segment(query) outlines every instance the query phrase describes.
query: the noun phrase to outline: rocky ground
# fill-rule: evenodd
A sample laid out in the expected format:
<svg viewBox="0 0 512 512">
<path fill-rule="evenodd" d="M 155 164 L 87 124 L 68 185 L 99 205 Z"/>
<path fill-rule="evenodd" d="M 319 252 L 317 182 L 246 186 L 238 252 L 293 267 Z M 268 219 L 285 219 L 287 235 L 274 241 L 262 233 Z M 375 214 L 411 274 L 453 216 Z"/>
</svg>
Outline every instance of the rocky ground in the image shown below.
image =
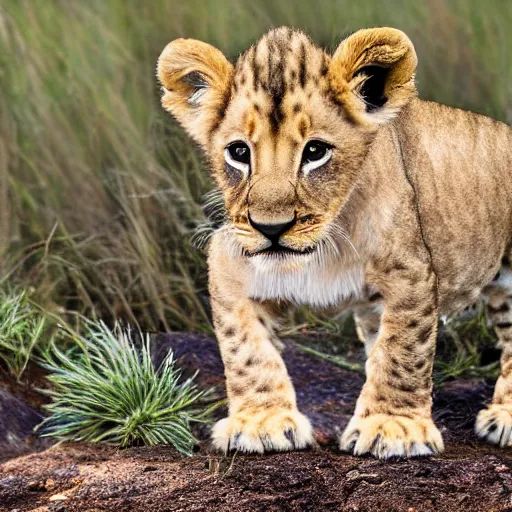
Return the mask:
<svg viewBox="0 0 512 512">
<path fill-rule="evenodd" d="M 512 452 L 488 446 L 476 440 L 472 430 L 476 413 L 492 396 L 492 383 L 478 380 L 448 382 L 435 392 L 435 417 L 443 432 L 447 449 L 443 456 L 427 459 L 384 462 L 369 458 L 358 458 L 339 453 L 334 439 L 348 421 L 364 376 L 302 352 L 288 341 L 284 356 L 297 390 L 299 405 L 314 423 L 318 445 L 309 451 L 259 456 L 241 456 L 221 457 L 209 452 L 206 427 L 196 432 L 202 441 L 194 457 L 181 456 L 170 447 L 136 448 L 119 451 L 105 446 L 65 445 L 49 447 L 31 435 L 31 427 L 38 422 L 40 401 L 29 386 L 20 387 L 7 380 L 0 389 L 0 456 L 5 461 L 0 467 L 0 511 L 176 511 L 214 510 L 219 511 L 327 510 L 358 511 L 512 511 Z M 157 336 L 155 358 L 159 360 L 171 346 L 184 366 L 191 370 L 200 369 L 200 383 L 223 390 L 222 366 L 215 342 L 208 337 L 192 335 Z"/>
</svg>

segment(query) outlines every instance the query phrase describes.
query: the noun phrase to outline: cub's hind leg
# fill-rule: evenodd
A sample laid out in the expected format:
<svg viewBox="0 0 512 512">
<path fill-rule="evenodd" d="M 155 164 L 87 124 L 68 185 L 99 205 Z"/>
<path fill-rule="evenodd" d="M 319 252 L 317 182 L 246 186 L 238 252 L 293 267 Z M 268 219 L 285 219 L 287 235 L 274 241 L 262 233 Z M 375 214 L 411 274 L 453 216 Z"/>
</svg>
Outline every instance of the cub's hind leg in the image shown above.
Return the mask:
<svg viewBox="0 0 512 512">
<path fill-rule="evenodd" d="M 501 360 L 501 374 L 497 381 L 492 402 L 487 408 L 480 411 L 477 417 L 475 429 L 478 436 L 490 443 L 502 446 L 512 446 L 512 269 L 509 259 L 506 259 L 499 273 L 494 280 L 484 291 L 487 298 L 487 313 L 489 322 L 494 328 L 498 338 L 498 347 L 502 349 Z"/>
<path fill-rule="evenodd" d="M 272 310 L 265 305 L 248 297 L 243 276 L 247 273 L 242 263 L 233 261 L 214 237 L 210 250 L 209 261 L 209 282 L 214 323 L 224 366 L 229 405 L 229 415 L 214 426 L 212 433 L 214 447 L 225 452 L 232 449 L 248 452 L 280 451 L 304 448 L 312 443 L 312 430 L 309 420 L 298 411 L 294 389 L 279 351 L 282 346 L 274 334 Z"/>
<path fill-rule="evenodd" d="M 382 300 L 371 300 L 371 302 L 367 305 L 354 308 L 353 315 L 357 334 L 360 341 L 364 344 L 366 355 L 368 357 L 377 339 L 380 327 L 382 312 Z"/>
</svg>

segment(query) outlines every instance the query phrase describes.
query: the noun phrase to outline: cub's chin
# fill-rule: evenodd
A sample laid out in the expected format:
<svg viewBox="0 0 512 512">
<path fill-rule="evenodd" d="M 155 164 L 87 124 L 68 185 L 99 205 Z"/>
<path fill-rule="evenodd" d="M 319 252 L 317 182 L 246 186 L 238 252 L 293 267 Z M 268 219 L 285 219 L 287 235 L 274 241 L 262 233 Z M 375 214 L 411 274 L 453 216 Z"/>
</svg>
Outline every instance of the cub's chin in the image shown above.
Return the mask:
<svg viewBox="0 0 512 512">
<path fill-rule="evenodd" d="M 318 248 L 314 246 L 301 250 L 295 249 L 280 245 L 274 245 L 262 250 L 246 254 L 246 256 L 253 265 L 260 271 L 277 272 L 288 272 L 300 270 L 307 266 L 314 258 Z"/>
</svg>

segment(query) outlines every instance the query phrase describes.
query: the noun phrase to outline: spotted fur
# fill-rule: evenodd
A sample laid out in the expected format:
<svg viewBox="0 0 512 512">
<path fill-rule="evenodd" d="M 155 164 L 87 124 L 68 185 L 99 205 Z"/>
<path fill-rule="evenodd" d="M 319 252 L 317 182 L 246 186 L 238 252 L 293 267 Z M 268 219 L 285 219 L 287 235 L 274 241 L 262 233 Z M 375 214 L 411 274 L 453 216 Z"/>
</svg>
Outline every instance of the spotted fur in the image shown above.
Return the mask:
<svg viewBox="0 0 512 512">
<path fill-rule="evenodd" d="M 317 46 L 304 33 L 285 27 L 269 31 L 232 65 L 219 50 L 199 41 L 182 39 L 171 42 L 159 57 L 158 75 L 163 87 L 162 103 L 204 150 L 224 200 L 227 218 L 212 238 L 209 249 L 210 290 L 214 322 L 225 368 L 230 415 L 213 428 L 213 444 L 221 450 L 264 451 L 303 448 L 312 443 L 312 425 L 298 410 L 295 393 L 280 353 L 282 346 L 274 331 L 282 304 L 305 303 L 320 307 L 354 307 L 358 333 L 367 346 L 366 380 L 353 417 L 339 441 L 342 449 L 358 454 L 371 453 L 380 458 L 429 455 L 443 450 L 443 440 L 431 417 L 432 368 L 439 315 L 453 315 L 475 301 L 483 289 L 488 301 L 489 320 L 496 328 L 503 351 L 502 371 L 492 404 L 478 415 L 477 433 L 489 441 L 510 446 L 512 427 L 512 273 L 509 262 L 512 248 L 512 131 L 505 125 L 485 117 L 417 99 L 414 76 L 417 59 L 413 45 L 403 32 L 388 28 L 362 30 L 343 40 L 332 56 Z M 332 148 L 332 157 L 320 168 L 304 171 L 300 160 L 307 142 L 318 139 Z M 225 162 L 226 146 L 240 140 L 250 148 L 250 165 L 246 173 Z M 288 224 L 292 226 L 278 239 L 286 252 L 277 252 L 255 225 Z"/>
</svg>

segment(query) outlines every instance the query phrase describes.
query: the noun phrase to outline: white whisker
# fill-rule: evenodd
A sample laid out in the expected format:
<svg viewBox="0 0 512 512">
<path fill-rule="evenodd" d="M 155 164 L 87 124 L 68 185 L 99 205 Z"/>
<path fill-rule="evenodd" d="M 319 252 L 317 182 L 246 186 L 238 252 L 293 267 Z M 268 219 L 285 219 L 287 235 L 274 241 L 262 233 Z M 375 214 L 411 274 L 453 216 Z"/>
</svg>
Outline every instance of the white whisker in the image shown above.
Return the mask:
<svg viewBox="0 0 512 512">
<path fill-rule="evenodd" d="M 218 227 L 223 225 L 228 220 L 228 216 L 225 207 L 222 193 L 219 189 L 215 188 L 204 195 L 204 198 L 202 208 L 206 217 L 206 220 L 198 224 L 192 233 L 191 242 L 193 246 L 203 250 L 206 248 L 212 235 L 216 232 Z"/>
<path fill-rule="evenodd" d="M 333 234 L 339 236 L 342 242 L 346 242 L 352 250 L 356 256 L 359 261 L 361 261 L 361 257 L 359 253 L 354 245 L 351 240 L 348 233 L 340 226 L 335 224 L 331 224 L 329 227 L 330 230 L 332 230 Z"/>
</svg>

